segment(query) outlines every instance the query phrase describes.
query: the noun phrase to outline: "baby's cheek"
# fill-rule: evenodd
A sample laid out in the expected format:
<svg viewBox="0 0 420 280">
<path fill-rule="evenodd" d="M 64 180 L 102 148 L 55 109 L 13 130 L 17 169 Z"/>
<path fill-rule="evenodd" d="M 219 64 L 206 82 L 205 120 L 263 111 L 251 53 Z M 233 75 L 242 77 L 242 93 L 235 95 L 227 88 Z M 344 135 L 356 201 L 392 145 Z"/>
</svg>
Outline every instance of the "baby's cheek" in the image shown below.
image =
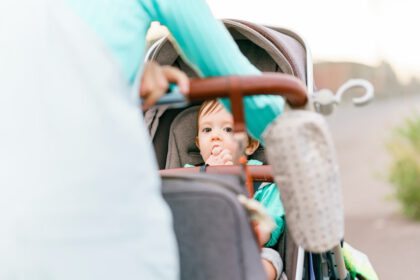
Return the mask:
<svg viewBox="0 0 420 280">
<path fill-rule="evenodd" d="M 231 143 L 231 144 L 229 148 L 229 150 L 233 156 L 237 151 L 238 149 L 238 144 L 237 146 L 236 142 L 235 142 Z"/>
</svg>

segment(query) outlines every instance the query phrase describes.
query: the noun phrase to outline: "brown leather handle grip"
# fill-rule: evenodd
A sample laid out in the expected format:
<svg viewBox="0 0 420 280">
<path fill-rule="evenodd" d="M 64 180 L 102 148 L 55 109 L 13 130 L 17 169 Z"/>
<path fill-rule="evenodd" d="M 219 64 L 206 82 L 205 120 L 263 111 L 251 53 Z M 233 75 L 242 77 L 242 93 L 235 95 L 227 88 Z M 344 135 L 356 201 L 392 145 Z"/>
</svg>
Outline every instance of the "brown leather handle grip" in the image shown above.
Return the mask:
<svg viewBox="0 0 420 280">
<path fill-rule="evenodd" d="M 304 106 L 307 102 L 307 91 L 305 85 L 297 78 L 290 75 L 278 73 L 265 73 L 258 76 L 231 76 L 200 79 L 192 79 L 190 85 L 190 92 L 188 95 L 188 99 L 192 101 L 200 101 L 214 98 L 229 97 L 232 92 L 240 95 L 239 98 L 243 96 L 266 94 L 283 96 L 292 107 L 299 107 Z"/>
<path fill-rule="evenodd" d="M 270 165 L 254 166 L 249 165 L 248 169 L 253 180 L 257 182 L 273 182 L 272 169 Z M 241 174 L 241 166 L 233 165 L 223 165 L 219 166 L 208 166 L 206 169 L 206 173 L 211 174 L 218 174 L 237 175 Z M 165 169 L 159 171 L 160 175 L 170 175 L 186 173 L 200 173 L 200 167 L 192 167 L 190 168 L 183 168 Z"/>
</svg>

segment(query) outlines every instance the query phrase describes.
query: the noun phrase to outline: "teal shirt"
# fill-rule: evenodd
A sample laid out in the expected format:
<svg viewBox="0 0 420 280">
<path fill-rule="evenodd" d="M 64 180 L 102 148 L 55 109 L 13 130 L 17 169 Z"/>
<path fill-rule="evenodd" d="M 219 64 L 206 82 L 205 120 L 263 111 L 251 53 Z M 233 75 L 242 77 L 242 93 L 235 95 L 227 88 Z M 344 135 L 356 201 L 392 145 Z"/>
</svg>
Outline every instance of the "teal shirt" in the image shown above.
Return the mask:
<svg viewBox="0 0 420 280">
<path fill-rule="evenodd" d="M 272 231 L 270 240 L 265 244 L 266 247 L 270 247 L 275 245 L 278 241 L 285 228 L 285 221 L 284 219 L 285 213 L 283 205 L 281 201 L 281 196 L 277 186 L 275 183 L 263 183 L 254 194 L 254 199 L 260 202 L 264 206 L 268 213 L 273 219 L 277 227 Z M 261 161 L 253 160 L 249 160 L 248 163 L 250 165 L 262 165 Z"/>
<path fill-rule="evenodd" d="M 272 218 L 276 224 L 276 228 L 272 231 L 270 239 L 265 245 L 265 247 L 271 247 L 277 244 L 278 241 L 285 228 L 285 222 L 284 218 L 285 214 L 284 208 L 282 203 L 280 193 L 276 184 L 274 183 L 263 183 L 254 194 L 253 198 L 261 203 L 265 208 L 268 213 Z M 248 163 L 250 165 L 262 165 L 261 161 L 255 160 L 249 160 Z M 193 165 L 187 164 L 183 167 L 194 167 Z"/>
<path fill-rule="evenodd" d="M 202 77 L 230 75 L 256 75 L 260 73 L 242 54 L 228 32 L 220 21 L 215 20 L 209 8 L 204 0 L 66 0 L 97 34 L 119 63 L 128 82 L 133 83 L 142 68 L 146 42 L 145 43 L 146 33 L 152 21 L 158 21 L 168 28 L 176 41 L 183 56 Z M 256 97 L 246 97 L 244 102 L 246 122 L 249 133 L 263 143 L 261 135 L 269 123 L 283 112 L 284 102 L 283 98 L 276 96 L 260 96 Z M 222 103 L 229 109 L 230 105 L 228 100 L 223 99 Z"/>
</svg>

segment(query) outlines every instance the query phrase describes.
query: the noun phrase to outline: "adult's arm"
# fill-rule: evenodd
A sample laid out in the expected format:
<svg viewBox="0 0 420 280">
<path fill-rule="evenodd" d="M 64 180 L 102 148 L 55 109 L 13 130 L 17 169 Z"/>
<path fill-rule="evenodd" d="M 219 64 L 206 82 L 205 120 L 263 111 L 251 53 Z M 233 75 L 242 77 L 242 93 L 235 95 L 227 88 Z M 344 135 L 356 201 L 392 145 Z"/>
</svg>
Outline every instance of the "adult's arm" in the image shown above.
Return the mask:
<svg viewBox="0 0 420 280">
<path fill-rule="evenodd" d="M 234 41 L 222 23 L 214 18 L 209 8 L 204 0 L 139 0 L 152 18 L 157 20 L 166 26 L 170 31 L 177 43 L 183 56 L 201 76 L 207 77 L 229 75 L 255 75 L 261 73 L 242 54 Z M 283 112 L 284 105 L 284 101 L 282 97 L 274 96 L 245 97 L 245 114 L 247 127 L 250 134 L 262 142 L 261 134 L 270 122 Z M 221 99 L 222 103 L 230 110 L 230 105 L 228 99 Z"/>
</svg>

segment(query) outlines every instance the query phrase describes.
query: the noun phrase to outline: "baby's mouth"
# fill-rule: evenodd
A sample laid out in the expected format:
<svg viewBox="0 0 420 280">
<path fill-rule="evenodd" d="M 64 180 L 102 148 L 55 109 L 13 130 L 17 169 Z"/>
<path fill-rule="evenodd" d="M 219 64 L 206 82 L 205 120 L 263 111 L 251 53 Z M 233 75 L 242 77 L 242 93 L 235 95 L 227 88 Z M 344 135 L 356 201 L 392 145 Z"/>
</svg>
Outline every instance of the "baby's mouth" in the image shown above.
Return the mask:
<svg viewBox="0 0 420 280">
<path fill-rule="evenodd" d="M 214 154 L 216 148 L 217 149 L 222 149 L 221 145 L 219 144 L 214 144 L 213 146 L 212 144 L 211 153 Z"/>
</svg>

